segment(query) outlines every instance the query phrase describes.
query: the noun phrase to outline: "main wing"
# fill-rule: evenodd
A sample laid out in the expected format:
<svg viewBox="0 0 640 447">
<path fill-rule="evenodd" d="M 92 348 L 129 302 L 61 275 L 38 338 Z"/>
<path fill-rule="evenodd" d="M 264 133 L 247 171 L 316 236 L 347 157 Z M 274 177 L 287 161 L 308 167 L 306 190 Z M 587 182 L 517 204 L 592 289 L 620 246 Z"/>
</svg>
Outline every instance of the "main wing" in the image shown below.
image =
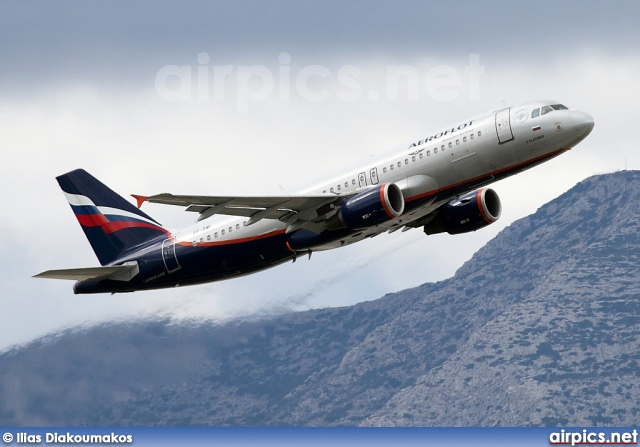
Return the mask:
<svg viewBox="0 0 640 447">
<path fill-rule="evenodd" d="M 145 202 L 173 205 L 186 207 L 186 211 L 199 213 L 198 221 L 205 219 L 213 215 L 218 214 L 248 217 L 247 225 L 251 225 L 263 219 L 277 219 L 288 225 L 288 233 L 308 223 L 314 222 L 332 212 L 343 201 L 351 196 L 330 194 L 308 195 L 256 196 L 216 196 L 176 195 L 164 193 L 151 196 L 132 195 L 137 201 L 139 207 Z"/>
</svg>

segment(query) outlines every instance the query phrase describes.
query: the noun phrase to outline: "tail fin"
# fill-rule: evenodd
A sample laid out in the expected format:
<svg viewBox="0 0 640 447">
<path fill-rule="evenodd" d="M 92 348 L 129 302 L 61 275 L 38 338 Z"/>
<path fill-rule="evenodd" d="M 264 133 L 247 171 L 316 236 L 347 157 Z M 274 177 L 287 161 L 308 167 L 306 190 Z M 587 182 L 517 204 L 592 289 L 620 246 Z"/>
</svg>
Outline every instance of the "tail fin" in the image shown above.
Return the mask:
<svg viewBox="0 0 640 447">
<path fill-rule="evenodd" d="M 168 233 L 159 223 L 127 201 L 81 168 L 56 178 L 101 264 L 105 265 L 115 260 L 125 251 L 152 239 Z"/>
</svg>

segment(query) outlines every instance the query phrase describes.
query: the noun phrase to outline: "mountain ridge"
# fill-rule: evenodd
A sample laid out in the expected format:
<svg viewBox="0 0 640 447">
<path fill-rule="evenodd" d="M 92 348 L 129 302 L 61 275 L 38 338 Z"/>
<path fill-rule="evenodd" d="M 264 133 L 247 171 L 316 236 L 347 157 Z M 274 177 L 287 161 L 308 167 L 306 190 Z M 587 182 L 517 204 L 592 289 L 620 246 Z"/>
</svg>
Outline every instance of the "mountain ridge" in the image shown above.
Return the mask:
<svg viewBox="0 0 640 447">
<path fill-rule="evenodd" d="M 590 177 L 526 217 L 511 224 L 476 253 L 451 278 L 348 307 L 307 311 L 265 320 L 217 325 L 172 325 L 168 321 L 106 325 L 37 342 L 0 355 L 0 422 L 6 425 L 416 425 L 633 425 L 640 411 L 640 332 L 638 262 L 640 258 L 640 171 L 625 171 Z"/>
</svg>

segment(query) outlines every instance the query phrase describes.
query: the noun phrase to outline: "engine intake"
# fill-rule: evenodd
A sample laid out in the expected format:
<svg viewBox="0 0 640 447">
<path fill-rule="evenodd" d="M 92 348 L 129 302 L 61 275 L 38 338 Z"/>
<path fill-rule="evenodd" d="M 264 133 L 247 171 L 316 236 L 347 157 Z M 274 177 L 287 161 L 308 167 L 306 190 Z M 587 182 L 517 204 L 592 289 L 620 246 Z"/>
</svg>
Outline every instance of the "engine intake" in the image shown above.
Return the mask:
<svg viewBox="0 0 640 447">
<path fill-rule="evenodd" d="M 338 216 L 341 226 L 356 230 L 374 226 L 400 216 L 404 211 L 405 202 L 402 192 L 396 184 L 392 183 L 386 183 L 377 188 L 373 188 L 358 194 L 342 203 Z"/>
<path fill-rule="evenodd" d="M 495 191 L 489 188 L 482 188 L 466 194 L 449 202 L 440 209 L 436 218 L 424 226 L 425 233 L 429 235 L 445 232 L 453 235 L 475 231 L 497 221 L 501 214 L 501 203 L 499 197 Z"/>
</svg>

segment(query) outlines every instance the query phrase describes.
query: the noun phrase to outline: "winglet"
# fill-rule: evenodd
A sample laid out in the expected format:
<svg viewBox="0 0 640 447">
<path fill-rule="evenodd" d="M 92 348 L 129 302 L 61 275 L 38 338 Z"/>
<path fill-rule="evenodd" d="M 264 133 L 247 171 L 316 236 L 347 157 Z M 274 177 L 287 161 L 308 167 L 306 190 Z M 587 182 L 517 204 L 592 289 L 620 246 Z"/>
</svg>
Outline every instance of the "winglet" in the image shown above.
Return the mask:
<svg viewBox="0 0 640 447">
<path fill-rule="evenodd" d="M 149 197 L 140 195 L 131 194 L 131 196 L 135 198 L 136 199 L 138 208 L 141 208 L 142 204 L 146 201 L 147 201 Z"/>
</svg>

